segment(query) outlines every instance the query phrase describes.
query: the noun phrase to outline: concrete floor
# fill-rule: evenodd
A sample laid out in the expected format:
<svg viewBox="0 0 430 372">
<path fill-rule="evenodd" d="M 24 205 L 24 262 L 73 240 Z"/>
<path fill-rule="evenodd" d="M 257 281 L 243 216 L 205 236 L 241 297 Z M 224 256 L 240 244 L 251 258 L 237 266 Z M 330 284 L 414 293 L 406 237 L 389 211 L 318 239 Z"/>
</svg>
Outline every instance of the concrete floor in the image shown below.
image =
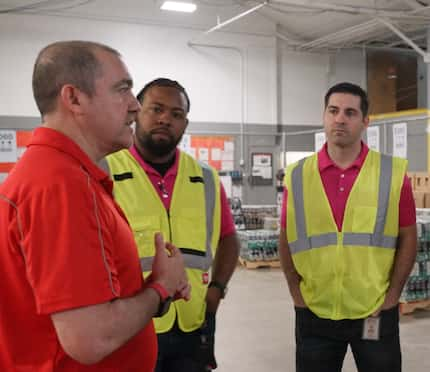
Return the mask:
<svg viewBox="0 0 430 372">
<path fill-rule="evenodd" d="M 219 367 L 216 372 L 295 372 L 294 315 L 294 310 L 283 275 L 280 269 L 265 269 L 249 270 L 238 267 L 230 284 L 228 294 L 219 310 L 217 319 L 216 352 Z M 403 358 L 403 372 L 430 372 L 430 310 L 419 310 L 411 315 L 403 316 L 401 320 L 401 335 Z M 342 372 L 356 372 L 352 354 L 348 351 Z"/>
</svg>

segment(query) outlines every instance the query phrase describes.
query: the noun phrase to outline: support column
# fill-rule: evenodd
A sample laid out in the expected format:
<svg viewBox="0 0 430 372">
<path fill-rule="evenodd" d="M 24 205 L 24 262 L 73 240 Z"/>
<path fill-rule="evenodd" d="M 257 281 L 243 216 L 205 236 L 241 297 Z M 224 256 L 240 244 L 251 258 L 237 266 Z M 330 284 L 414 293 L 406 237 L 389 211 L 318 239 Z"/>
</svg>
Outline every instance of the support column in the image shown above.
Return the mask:
<svg viewBox="0 0 430 372">
<path fill-rule="evenodd" d="M 426 79 L 426 88 L 427 101 L 426 99 L 427 105 L 427 160 L 427 171 L 430 172 L 430 63 L 429 59 L 430 53 L 430 26 L 427 30 L 427 45 L 426 56 L 424 57 L 424 61 L 426 64 L 426 70 L 427 74 Z"/>
</svg>

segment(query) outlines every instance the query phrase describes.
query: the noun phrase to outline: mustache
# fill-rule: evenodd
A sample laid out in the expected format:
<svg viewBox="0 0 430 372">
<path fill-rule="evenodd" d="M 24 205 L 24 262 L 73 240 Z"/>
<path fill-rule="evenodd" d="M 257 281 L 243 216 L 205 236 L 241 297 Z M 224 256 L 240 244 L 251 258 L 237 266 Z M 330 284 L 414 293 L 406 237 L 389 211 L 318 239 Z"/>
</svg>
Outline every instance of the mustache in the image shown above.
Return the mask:
<svg viewBox="0 0 430 372">
<path fill-rule="evenodd" d="M 170 129 L 171 128 L 165 127 L 161 128 L 152 129 L 149 133 L 152 134 L 163 133 L 167 133 L 171 135 L 172 133 Z"/>
</svg>

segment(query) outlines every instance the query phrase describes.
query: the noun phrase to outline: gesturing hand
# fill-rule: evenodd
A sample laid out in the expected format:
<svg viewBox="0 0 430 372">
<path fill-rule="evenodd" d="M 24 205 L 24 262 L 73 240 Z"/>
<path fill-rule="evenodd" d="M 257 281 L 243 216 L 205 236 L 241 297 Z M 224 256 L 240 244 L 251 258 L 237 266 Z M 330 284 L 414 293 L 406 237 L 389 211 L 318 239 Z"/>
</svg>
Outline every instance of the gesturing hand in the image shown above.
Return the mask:
<svg viewBox="0 0 430 372">
<path fill-rule="evenodd" d="M 152 267 L 151 281 L 158 282 L 163 285 L 171 296 L 177 299 L 182 298 L 188 300 L 190 296 L 190 286 L 186 274 L 182 255 L 179 249 L 170 243 L 165 243 L 161 233 L 156 233 L 154 238 L 155 246 L 155 254 Z"/>
</svg>

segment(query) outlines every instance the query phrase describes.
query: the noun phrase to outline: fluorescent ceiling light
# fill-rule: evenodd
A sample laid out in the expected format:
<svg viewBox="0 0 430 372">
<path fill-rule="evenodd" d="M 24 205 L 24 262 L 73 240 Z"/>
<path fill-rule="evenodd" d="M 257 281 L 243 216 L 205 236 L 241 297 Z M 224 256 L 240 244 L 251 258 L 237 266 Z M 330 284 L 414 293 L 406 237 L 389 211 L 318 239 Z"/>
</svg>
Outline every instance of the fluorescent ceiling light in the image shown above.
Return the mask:
<svg viewBox="0 0 430 372">
<path fill-rule="evenodd" d="M 167 10 L 185 12 L 191 13 L 195 11 L 196 9 L 196 5 L 192 3 L 185 2 L 169 1 L 164 1 L 164 2 L 161 7 L 162 10 Z"/>
</svg>

